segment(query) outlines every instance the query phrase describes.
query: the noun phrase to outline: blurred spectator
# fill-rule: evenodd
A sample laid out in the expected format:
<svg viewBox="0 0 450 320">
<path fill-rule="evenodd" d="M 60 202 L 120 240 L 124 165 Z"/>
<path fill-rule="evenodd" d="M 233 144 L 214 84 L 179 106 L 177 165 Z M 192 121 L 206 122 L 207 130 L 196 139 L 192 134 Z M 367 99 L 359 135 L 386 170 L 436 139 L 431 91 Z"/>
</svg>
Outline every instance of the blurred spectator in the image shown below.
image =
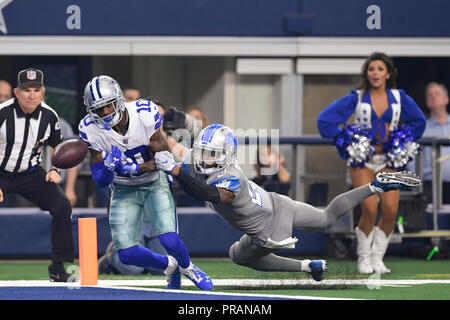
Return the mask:
<svg viewBox="0 0 450 320">
<path fill-rule="evenodd" d="M 136 101 L 137 100 L 141 98 L 141 93 L 139 89 L 133 86 L 127 86 L 123 88 L 123 95 L 126 102 Z"/>
<path fill-rule="evenodd" d="M 256 175 L 252 180 L 266 190 L 272 192 L 276 192 L 281 194 L 288 195 L 290 187 L 290 174 L 286 168 L 284 156 L 280 153 L 273 149 L 271 145 L 265 145 L 263 146 L 258 146 L 257 153 L 257 162 L 255 165 Z"/>
<path fill-rule="evenodd" d="M 187 139 L 179 139 L 180 137 L 176 135 L 172 136 L 173 132 L 169 132 L 163 131 L 164 134 L 167 140 L 172 153 L 177 162 L 182 162 L 184 159 L 187 151 L 191 148 L 196 136 L 202 129 L 208 125 L 208 121 L 202 110 L 196 107 L 190 108 L 186 113 L 175 108 L 171 107 L 167 113 L 163 110 L 162 116 L 172 113 L 177 113 L 178 115 L 182 115 L 183 123 L 184 127 L 181 127 L 186 134 L 185 130 L 189 131 L 190 137 Z M 177 206 L 184 207 L 204 207 L 205 203 L 197 199 L 186 193 L 184 189 L 180 187 L 177 181 L 172 179 L 170 186 Z M 150 99 L 160 107 L 160 113 L 161 111 L 161 106 L 164 110 L 164 107 L 158 99 L 157 101 Z M 167 116 L 165 119 L 170 122 L 174 118 L 167 119 Z M 183 138 L 187 138 L 183 134 Z"/>
<path fill-rule="evenodd" d="M 202 122 L 202 129 L 209 125 L 209 122 L 205 114 L 200 108 L 196 107 L 191 107 L 185 112 L 188 114 L 192 116 L 198 120 Z"/>
<path fill-rule="evenodd" d="M 170 107 L 164 115 L 164 123 L 163 128 L 165 129 L 164 133 L 168 142 L 171 151 L 175 158 L 179 162 L 183 160 L 187 151 L 192 147 L 195 138 L 200 132 L 204 128 L 208 125 L 208 121 L 202 110 L 196 107 L 191 108 L 186 112 L 179 110 L 175 107 Z"/>
<path fill-rule="evenodd" d="M 4 80 L 0 80 L 0 103 L 2 103 L 12 98 L 13 98 L 12 93 L 12 87 L 10 83 L 8 81 Z M 4 201 L 0 203 L 0 207 L 14 207 L 16 202 L 17 196 L 15 193 L 9 193 L 4 195 Z"/>
<path fill-rule="evenodd" d="M 8 81 L 4 80 L 0 80 L 0 103 L 2 103 L 12 98 L 13 98 L 12 91 L 12 87 L 10 83 Z"/>
<path fill-rule="evenodd" d="M 426 127 L 423 137 L 441 137 L 450 138 L 450 116 L 446 109 L 449 102 L 448 90 L 442 83 L 432 82 L 426 86 L 426 105 L 430 112 L 430 116 L 427 120 Z M 431 183 L 432 177 L 431 154 L 431 147 L 423 147 L 423 167 L 424 193 L 429 196 L 431 196 Z M 443 203 L 450 203 L 450 158 L 441 163 L 441 169 L 443 181 L 443 190 L 442 194 L 443 198 Z M 450 155 L 450 147 L 442 146 L 442 150 L 441 157 Z"/>
</svg>

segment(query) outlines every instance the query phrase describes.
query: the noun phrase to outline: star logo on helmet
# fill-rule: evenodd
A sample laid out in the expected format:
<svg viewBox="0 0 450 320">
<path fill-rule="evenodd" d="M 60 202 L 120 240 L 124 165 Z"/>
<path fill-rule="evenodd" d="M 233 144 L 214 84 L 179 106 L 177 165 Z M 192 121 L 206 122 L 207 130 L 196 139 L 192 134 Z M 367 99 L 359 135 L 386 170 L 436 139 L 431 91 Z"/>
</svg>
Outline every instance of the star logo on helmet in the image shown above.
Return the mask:
<svg viewBox="0 0 450 320">
<path fill-rule="evenodd" d="M 0 0 L 0 31 L 4 34 L 8 34 L 6 25 L 2 11 L 3 7 L 4 8 L 14 0 Z"/>
</svg>

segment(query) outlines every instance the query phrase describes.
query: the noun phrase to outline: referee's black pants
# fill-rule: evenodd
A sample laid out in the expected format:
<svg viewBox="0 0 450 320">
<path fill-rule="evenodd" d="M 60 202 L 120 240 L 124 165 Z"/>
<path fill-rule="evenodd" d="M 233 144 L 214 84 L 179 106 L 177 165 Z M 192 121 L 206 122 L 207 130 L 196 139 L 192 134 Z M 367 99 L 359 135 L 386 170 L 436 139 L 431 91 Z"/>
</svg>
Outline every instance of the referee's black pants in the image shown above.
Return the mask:
<svg viewBox="0 0 450 320">
<path fill-rule="evenodd" d="M 9 192 L 14 192 L 37 205 L 42 211 L 48 211 L 52 217 L 51 230 L 51 242 L 52 246 L 51 257 L 52 261 L 67 262 L 73 262 L 74 256 L 74 252 L 71 215 L 72 215 L 72 209 L 69 201 L 61 187 L 54 183 L 45 181 L 46 173 L 42 167 L 38 166 L 31 172 L 14 174 L 3 172 L 0 173 L 0 186 L 4 195 Z"/>
</svg>

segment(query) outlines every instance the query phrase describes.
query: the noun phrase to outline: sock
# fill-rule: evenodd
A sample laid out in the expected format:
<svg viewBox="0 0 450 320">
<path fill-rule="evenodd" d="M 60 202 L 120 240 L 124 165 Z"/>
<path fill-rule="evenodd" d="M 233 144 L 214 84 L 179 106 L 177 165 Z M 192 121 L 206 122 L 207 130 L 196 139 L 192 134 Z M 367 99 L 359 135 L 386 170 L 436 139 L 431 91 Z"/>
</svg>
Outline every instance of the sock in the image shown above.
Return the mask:
<svg viewBox="0 0 450 320">
<path fill-rule="evenodd" d="M 180 271 L 185 274 L 186 273 L 191 269 L 193 268 L 192 265 L 192 263 L 191 263 L 187 266 L 189 267 L 184 268 L 180 267 Z"/>
<path fill-rule="evenodd" d="M 164 273 L 165 275 L 169 275 L 171 274 L 175 271 L 178 266 L 178 264 L 175 258 L 171 256 L 168 256 L 168 265 L 166 269 L 165 268 Z"/>
<path fill-rule="evenodd" d="M 370 183 L 369 185 L 369 189 L 375 194 L 385 193 L 384 192 L 381 188 L 376 187 Z"/>
<path fill-rule="evenodd" d="M 312 271 L 310 267 L 309 266 L 309 262 L 310 264 L 311 260 L 301 260 L 301 271 L 307 272 L 311 272 Z"/>
<path fill-rule="evenodd" d="M 178 234 L 173 232 L 174 233 L 167 233 L 159 235 L 158 238 L 162 246 L 167 250 L 168 254 L 174 257 L 177 261 L 179 266 L 183 268 L 189 267 L 190 263 L 190 258 L 187 249 L 185 245 L 179 238 Z"/>
<path fill-rule="evenodd" d="M 119 259 L 124 263 L 146 268 L 152 268 L 165 270 L 168 267 L 169 263 L 168 257 L 163 255 L 153 253 L 152 251 L 144 247 L 136 245 L 132 247 L 121 250 L 118 251 Z"/>
</svg>

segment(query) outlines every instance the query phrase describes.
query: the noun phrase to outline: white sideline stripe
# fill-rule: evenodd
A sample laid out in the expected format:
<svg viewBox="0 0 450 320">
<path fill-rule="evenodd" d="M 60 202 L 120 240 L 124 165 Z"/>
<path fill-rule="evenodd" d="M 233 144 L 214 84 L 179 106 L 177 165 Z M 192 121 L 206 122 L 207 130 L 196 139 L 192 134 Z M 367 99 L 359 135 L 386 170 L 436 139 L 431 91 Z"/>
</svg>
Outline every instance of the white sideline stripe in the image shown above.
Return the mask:
<svg viewBox="0 0 450 320">
<path fill-rule="evenodd" d="M 103 288 L 114 289 L 121 289 L 134 290 L 154 292 L 169 293 L 195 294 L 210 295 L 215 295 L 235 297 L 243 296 L 246 297 L 264 297 L 269 299 L 272 298 L 282 298 L 294 300 L 298 299 L 307 300 L 361 300 L 363 299 L 343 298 L 317 297 L 313 296 L 286 295 L 266 294 L 242 293 L 217 292 L 211 291 L 199 291 L 177 290 L 158 289 L 144 288 L 135 287 L 119 286 L 121 287 L 113 286 L 99 286 Z"/>
<path fill-rule="evenodd" d="M 450 284 L 450 280 L 425 279 L 423 280 L 403 280 L 351 279 L 333 279 L 316 282 L 312 280 L 268 279 L 218 279 L 214 281 L 215 286 L 233 286 L 237 287 L 242 286 L 249 287 L 295 285 L 312 285 L 316 286 L 339 285 L 398 286 L 404 286 L 426 284 Z M 155 292 L 191 294 L 214 295 L 237 297 L 241 296 L 250 297 L 263 297 L 269 300 L 275 298 L 311 300 L 360 300 L 362 299 L 321 297 L 315 296 L 289 295 L 238 293 L 234 293 L 215 291 L 199 291 L 177 290 L 171 290 L 155 288 L 143 288 L 149 286 L 166 286 L 166 281 L 162 279 L 155 279 L 153 280 L 98 280 L 98 285 L 93 287 L 118 290 L 122 289 Z M 51 282 L 47 280 L 9 280 L 7 281 L 0 281 L 0 287 L 65 287 L 76 290 L 81 287 L 80 282 L 70 283 L 63 283 Z M 194 286 L 194 284 L 186 279 L 182 279 L 182 286 Z"/>
<path fill-rule="evenodd" d="M 270 286 L 277 286 L 310 285 L 319 286 L 356 285 L 370 285 L 391 286 L 410 285 L 433 284 L 450 284 L 450 279 L 434 279 L 394 280 L 372 279 L 329 279 L 318 282 L 308 279 L 228 279 L 217 279 L 213 281 L 215 286 L 253 287 Z M 65 287 L 71 287 L 80 286 L 80 282 L 68 283 L 51 282 L 48 280 L 0 280 L 0 287 L 50 287 L 54 286 Z M 98 280 L 98 286 L 101 287 L 105 286 L 109 287 L 126 286 L 131 287 L 166 286 L 167 282 L 163 279 L 154 279 L 150 280 Z M 182 279 L 182 286 L 195 286 L 192 282 L 186 279 Z"/>
<path fill-rule="evenodd" d="M 360 300 L 362 299 L 344 298 L 317 297 L 315 296 L 289 295 L 264 294 L 244 293 L 234 293 L 215 291 L 199 291 L 177 290 L 172 290 L 152 288 L 144 288 L 138 286 L 164 286 L 168 283 L 164 280 L 99 280 L 97 286 L 86 286 L 89 287 L 94 287 L 119 290 L 130 290 L 167 293 L 192 294 L 212 295 L 236 297 L 263 297 L 269 299 L 280 298 L 294 300 L 300 299 L 303 300 Z M 66 287 L 69 289 L 75 290 L 81 287 L 79 281 L 74 283 L 62 283 L 52 282 L 45 280 L 17 280 L 13 281 L 0 281 L 0 287 Z M 229 285 L 238 282 L 242 280 L 228 279 L 218 280 L 216 282 L 220 282 L 220 285 Z M 187 280 L 182 280 L 182 285 L 190 286 L 194 286 L 194 284 Z M 248 284 L 240 284 L 244 286 Z"/>
</svg>

